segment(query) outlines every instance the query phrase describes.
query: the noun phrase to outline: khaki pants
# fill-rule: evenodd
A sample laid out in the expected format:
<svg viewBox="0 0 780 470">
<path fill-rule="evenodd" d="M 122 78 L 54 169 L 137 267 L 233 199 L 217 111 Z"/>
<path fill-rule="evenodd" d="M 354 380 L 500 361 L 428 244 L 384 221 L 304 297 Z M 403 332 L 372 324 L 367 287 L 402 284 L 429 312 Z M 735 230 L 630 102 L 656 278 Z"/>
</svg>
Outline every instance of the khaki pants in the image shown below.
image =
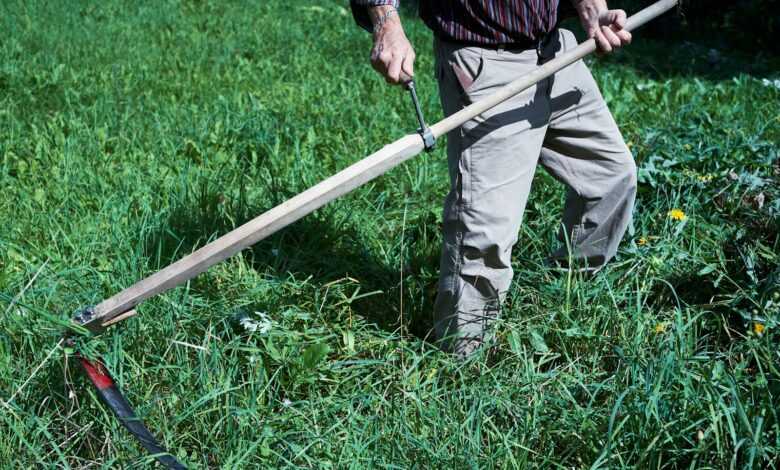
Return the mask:
<svg viewBox="0 0 780 470">
<path fill-rule="evenodd" d="M 636 168 L 632 157 L 586 65 L 579 61 L 522 93 L 468 122 L 448 136 L 448 159 L 451 188 L 445 200 L 443 214 L 443 242 L 438 296 L 435 307 L 435 329 L 443 347 L 461 356 L 467 356 L 483 342 L 490 322 L 496 318 L 512 279 L 511 250 L 516 241 L 537 162 L 568 188 L 559 237 L 562 246 L 550 256 L 565 265 L 573 259 L 581 269 L 597 270 L 613 257 L 630 220 L 636 189 Z M 552 57 L 576 46 L 576 39 L 568 30 L 553 31 L 537 50 L 508 51 L 469 47 L 439 41 L 435 43 L 437 76 L 444 113 L 449 115 L 534 69 Z"/>
</svg>

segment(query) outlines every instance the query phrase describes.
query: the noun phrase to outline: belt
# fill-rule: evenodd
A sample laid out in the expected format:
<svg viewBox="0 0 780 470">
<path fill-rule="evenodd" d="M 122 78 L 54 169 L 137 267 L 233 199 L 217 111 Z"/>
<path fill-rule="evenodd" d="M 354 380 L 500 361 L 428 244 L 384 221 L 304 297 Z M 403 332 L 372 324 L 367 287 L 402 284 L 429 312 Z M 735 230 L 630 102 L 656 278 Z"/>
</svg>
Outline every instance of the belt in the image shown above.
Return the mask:
<svg viewBox="0 0 780 470">
<path fill-rule="evenodd" d="M 540 39 L 534 40 L 527 40 L 529 41 L 506 43 L 482 43 L 470 41 L 446 41 L 452 44 L 461 47 L 475 47 L 492 50 L 502 51 L 517 52 L 536 48 L 541 41 Z"/>
<path fill-rule="evenodd" d="M 458 46 L 467 47 L 477 47 L 492 50 L 514 52 L 518 52 L 533 49 L 539 49 L 540 46 L 554 34 L 557 34 L 557 27 L 547 33 L 535 39 L 526 38 L 526 39 L 509 43 L 481 43 L 473 41 L 456 41 L 448 40 L 446 41 Z"/>
<path fill-rule="evenodd" d="M 528 41 L 508 43 L 490 44 L 475 44 L 474 46 L 492 50 L 514 52 L 518 52 L 537 48 L 542 41 L 542 39 L 529 40 Z"/>
</svg>

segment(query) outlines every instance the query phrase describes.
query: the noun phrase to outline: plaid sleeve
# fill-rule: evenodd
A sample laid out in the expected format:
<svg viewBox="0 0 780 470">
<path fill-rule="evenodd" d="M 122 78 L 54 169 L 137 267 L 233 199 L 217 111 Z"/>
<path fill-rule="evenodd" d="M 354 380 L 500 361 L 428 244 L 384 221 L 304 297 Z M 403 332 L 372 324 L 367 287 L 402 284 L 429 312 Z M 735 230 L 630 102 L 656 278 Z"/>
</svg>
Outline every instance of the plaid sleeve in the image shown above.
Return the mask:
<svg viewBox="0 0 780 470">
<path fill-rule="evenodd" d="M 400 1 L 398 0 L 350 0 L 350 5 L 353 16 L 357 24 L 369 32 L 373 32 L 373 27 L 368 12 L 368 7 L 390 5 L 398 9 Z"/>
</svg>

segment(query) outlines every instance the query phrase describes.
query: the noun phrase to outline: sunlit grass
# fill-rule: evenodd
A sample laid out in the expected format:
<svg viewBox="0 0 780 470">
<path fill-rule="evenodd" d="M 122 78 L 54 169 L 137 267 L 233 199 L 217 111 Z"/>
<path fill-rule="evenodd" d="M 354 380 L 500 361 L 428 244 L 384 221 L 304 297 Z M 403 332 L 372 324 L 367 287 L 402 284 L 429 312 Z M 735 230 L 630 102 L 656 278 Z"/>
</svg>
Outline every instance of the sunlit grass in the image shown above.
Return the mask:
<svg viewBox="0 0 780 470">
<path fill-rule="evenodd" d="M 684 61 L 671 74 L 665 53 L 696 61 L 698 50 L 637 38 L 635 47 L 613 59 L 588 61 L 641 168 L 635 220 L 614 263 L 593 279 L 547 271 L 541 261 L 553 246 L 564 192 L 543 172 L 538 173 L 513 262 L 516 273 L 493 350 L 459 364 L 423 340 L 430 326 L 438 264 L 440 204 L 447 188 L 444 147 L 419 157 L 182 286 L 141 305 L 138 317 L 79 347 L 102 356 L 139 412 L 170 451 L 194 467 L 448 467 L 452 468 L 573 467 L 767 467 L 780 449 L 778 324 L 780 303 L 779 181 L 780 91 L 768 77 L 743 75 L 739 60 L 723 53 L 730 73 L 711 74 Z M 415 128 L 409 97 L 384 85 L 367 64 L 369 40 L 342 6 L 303 1 L 232 1 L 146 2 L 4 2 L 0 9 L 0 189 L 0 421 L 0 462 L 65 467 L 136 465 L 145 460 L 139 447 L 96 400 L 59 344 L 66 319 L 78 308 L 96 303 Z M 406 26 L 418 50 L 418 87 L 429 122 L 441 117 L 433 74 L 430 33 L 410 18 Z"/>
</svg>

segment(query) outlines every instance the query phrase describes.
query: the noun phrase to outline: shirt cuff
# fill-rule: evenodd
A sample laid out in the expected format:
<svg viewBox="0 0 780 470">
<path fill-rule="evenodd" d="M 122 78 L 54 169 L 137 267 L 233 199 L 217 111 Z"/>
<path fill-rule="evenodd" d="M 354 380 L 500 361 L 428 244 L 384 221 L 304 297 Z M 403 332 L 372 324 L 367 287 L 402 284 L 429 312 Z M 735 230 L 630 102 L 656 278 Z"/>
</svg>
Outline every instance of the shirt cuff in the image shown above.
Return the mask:
<svg viewBox="0 0 780 470">
<path fill-rule="evenodd" d="M 399 0 L 350 0 L 350 6 L 352 11 L 353 17 L 358 25 L 369 32 L 373 32 L 373 25 L 370 19 L 368 12 L 369 7 L 389 5 L 394 7 L 397 9 L 399 6 Z"/>
</svg>

